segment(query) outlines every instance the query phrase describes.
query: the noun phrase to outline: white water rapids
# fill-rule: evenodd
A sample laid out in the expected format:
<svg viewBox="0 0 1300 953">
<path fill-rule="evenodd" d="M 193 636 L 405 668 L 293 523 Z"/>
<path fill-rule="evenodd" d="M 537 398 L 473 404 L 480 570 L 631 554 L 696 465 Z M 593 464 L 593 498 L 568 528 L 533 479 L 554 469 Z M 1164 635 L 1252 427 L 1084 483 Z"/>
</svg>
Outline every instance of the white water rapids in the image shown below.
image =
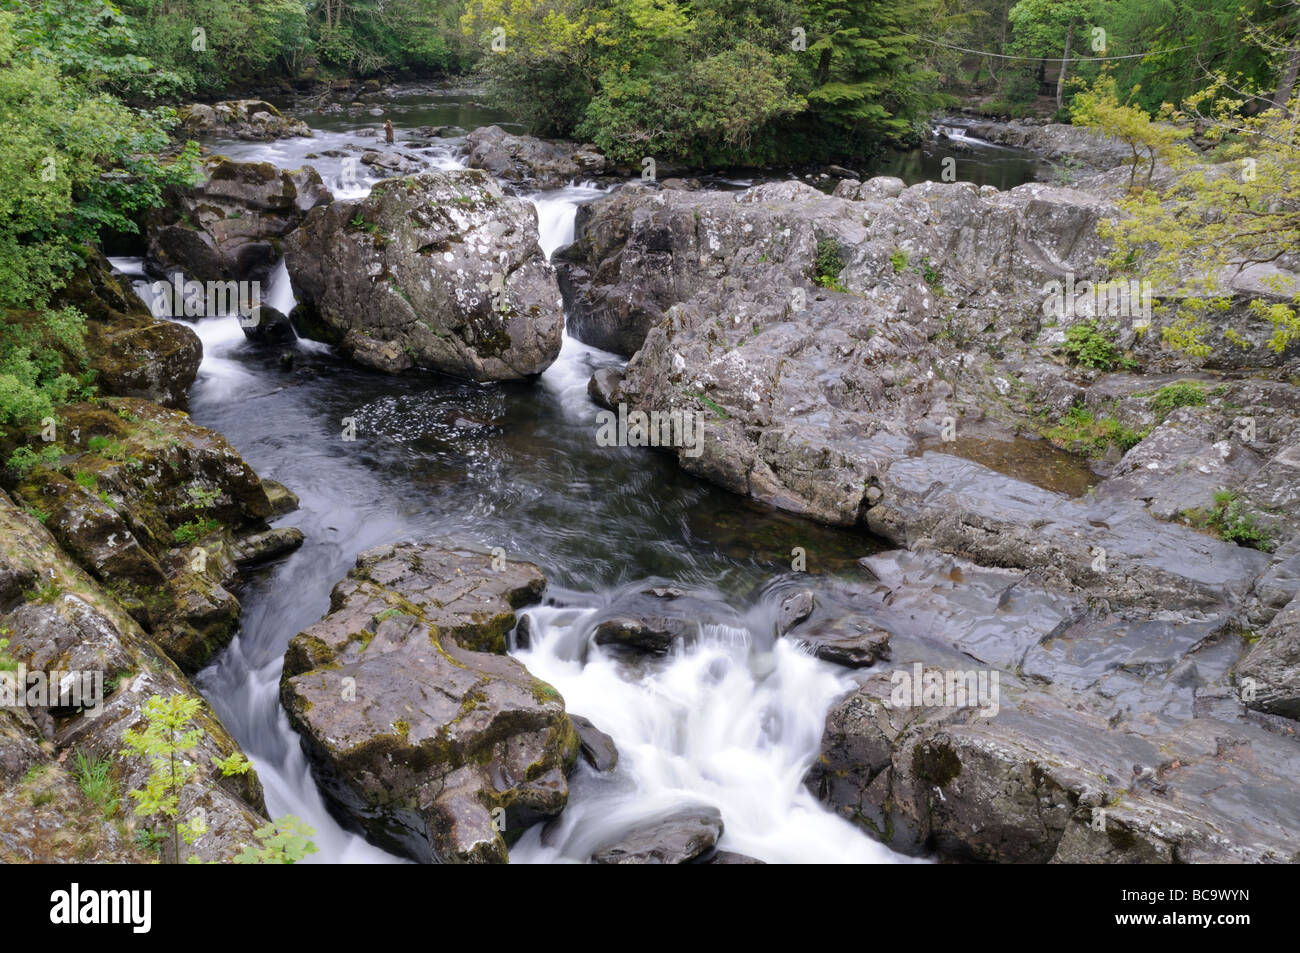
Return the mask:
<svg viewBox="0 0 1300 953">
<path fill-rule="evenodd" d="M 653 663 L 630 667 L 595 646 L 580 646 L 583 624 L 597 610 L 587 607 L 538 606 L 531 609 L 531 647 L 514 653 L 533 674 L 557 687 L 571 712 L 585 716 L 614 739 L 621 757 L 616 771 L 601 775 L 582 762 L 572 777 L 569 806 L 557 821 L 530 829 L 510 852 L 514 862 L 578 862 L 631 828 L 687 806 L 711 805 L 721 812 L 726 829 L 719 847 L 771 862 L 895 862 L 902 859 L 820 805 L 802 782 L 818 752 L 826 711 L 853 684 L 845 670 L 817 660 L 786 640 L 774 639 L 773 609 L 759 604 L 748 610 L 743 629 L 707 625 L 696 644 Z M 199 684 L 257 766 L 271 816 L 295 814 L 313 827 L 320 852 L 310 860 L 329 862 L 390 862 L 398 859 L 341 825 L 330 813 L 277 697 L 283 651 L 288 638 L 317 619 L 328 606 L 276 606 L 277 591 L 262 591 L 232 645 L 199 677 Z M 404 526 L 396 514 L 388 521 L 346 506 L 368 479 L 377 498 L 389 491 L 365 475 L 342 478 L 323 466 L 291 487 L 302 494 L 302 509 L 288 522 L 306 527 L 309 544 L 288 560 L 272 585 L 287 593 L 299 581 L 342 578 L 357 550 L 399 538 Z M 260 377 L 256 363 L 238 359 L 247 345 L 235 316 L 197 322 L 205 354 L 193 397 L 199 423 L 276 385 Z M 593 368 L 618 363 L 618 358 L 587 346 L 566 335 L 559 358 L 543 375 L 541 384 L 557 397 L 564 425 L 594 432 L 595 407 L 585 392 Z M 545 255 L 572 240 L 577 207 L 604 193 L 590 184 L 533 195 Z M 234 144 L 226 152 L 236 159 L 300 166 L 307 148 L 321 150 L 348 136 L 323 132 L 308 143 Z M 294 303 L 287 272 L 281 263 L 266 284 L 263 301 L 288 314 Z M 296 452 L 293 421 L 265 420 L 287 454 Z M 340 163 L 307 158 L 333 187 L 340 184 Z M 374 179 L 350 180 L 337 198 L 357 198 L 367 193 Z M 450 144 L 428 163 L 442 169 L 462 165 Z M 149 295 L 136 260 L 117 259 L 119 270 L 135 272 L 137 290 Z M 301 339 L 296 346 L 304 355 L 324 347 Z"/>
</svg>

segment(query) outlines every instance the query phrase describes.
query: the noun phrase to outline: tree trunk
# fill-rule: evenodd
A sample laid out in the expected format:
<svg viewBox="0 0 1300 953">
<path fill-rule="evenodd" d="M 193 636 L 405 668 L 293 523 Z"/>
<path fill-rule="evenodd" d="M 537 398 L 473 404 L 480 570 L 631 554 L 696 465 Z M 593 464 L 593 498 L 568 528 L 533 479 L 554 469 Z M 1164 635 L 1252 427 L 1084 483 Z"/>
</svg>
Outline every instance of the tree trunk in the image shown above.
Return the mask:
<svg viewBox="0 0 1300 953">
<path fill-rule="evenodd" d="M 1291 50 L 1277 89 L 1272 100 L 1275 106 L 1285 110 L 1293 95 L 1298 75 L 1300 71 L 1300 47 Z"/>
<path fill-rule="evenodd" d="M 1067 30 L 1065 49 L 1058 76 L 1056 96 L 1056 102 L 1058 111 L 1063 108 L 1063 94 L 1072 45 L 1073 35 L 1076 26 L 1072 21 Z"/>
</svg>

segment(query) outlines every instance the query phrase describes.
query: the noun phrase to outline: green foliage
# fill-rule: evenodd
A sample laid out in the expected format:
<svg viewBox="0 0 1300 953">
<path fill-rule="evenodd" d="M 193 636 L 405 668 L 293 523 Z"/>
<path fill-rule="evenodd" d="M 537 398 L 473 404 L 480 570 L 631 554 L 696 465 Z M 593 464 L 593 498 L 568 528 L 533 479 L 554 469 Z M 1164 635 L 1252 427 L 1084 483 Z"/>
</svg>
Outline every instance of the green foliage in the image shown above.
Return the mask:
<svg viewBox="0 0 1300 953">
<path fill-rule="evenodd" d="M 7 461 L 7 467 L 12 470 L 19 479 L 23 478 L 33 469 L 43 466 L 53 466 L 57 464 L 63 454 L 61 448 L 55 444 L 45 444 L 38 451 L 26 446 L 21 446 L 15 449 Z"/>
<path fill-rule="evenodd" d="M 151 828 L 144 826 L 137 826 L 134 833 L 134 843 L 141 849 L 160 854 L 169 837 L 164 833 L 160 833 Z"/>
<path fill-rule="evenodd" d="M 890 256 L 890 261 L 893 269 L 896 274 L 900 274 L 907 268 L 909 261 L 909 257 L 906 251 L 902 249 L 895 249 Z"/>
<path fill-rule="evenodd" d="M 1072 406 L 1058 425 L 1045 431 L 1043 435 L 1055 443 L 1065 448 L 1082 452 L 1089 456 L 1098 457 L 1105 455 L 1113 445 L 1124 453 L 1136 445 L 1145 435 L 1125 426 L 1113 417 L 1105 415 L 1098 416 L 1081 406 Z"/>
<path fill-rule="evenodd" d="M 147 724 L 143 730 L 131 729 L 123 734 L 123 755 L 149 758 L 150 774 L 143 788 L 127 792 L 136 803 L 135 814 L 144 817 L 155 817 L 169 835 L 157 835 L 157 827 L 145 833 L 143 846 L 160 849 L 161 845 L 171 842 L 173 863 L 181 863 L 180 843 L 191 845 L 207 830 L 201 815 L 183 823 L 179 819 L 180 798 L 186 784 L 197 774 L 198 768 L 188 759 L 205 736 L 204 730 L 192 723 L 201 706 L 200 699 L 178 695 L 167 698 L 152 696 L 143 708 Z M 293 863 L 318 849 L 309 839 L 315 832 L 291 814 L 254 832 L 260 846 L 246 846 L 234 860 L 238 863 Z M 212 763 L 222 777 L 242 776 L 252 769 L 251 763 L 237 752 L 225 758 L 213 758 Z M 190 856 L 188 862 L 197 862 L 197 857 Z"/>
<path fill-rule="evenodd" d="M 173 540 L 180 544 L 190 544 L 220 528 L 220 523 L 212 519 L 204 519 L 186 522 L 173 530 Z"/>
<path fill-rule="evenodd" d="M 1269 530 L 1259 524 L 1259 517 L 1246 509 L 1244 503 L 1235 491 L 1222 490 L 1215 493 L 1213 508 L 1208 512 L 1197 510 L 1185 511 L 1184 515 L 1191 523 L 1213 531 L 1226 541 L 1267 552 L 1272 552 L 1275 545 Z"/>
<path fill-rule="evenodd" d="M 125 445 L 117 438 L 104 436 L 95 436 L 90 438 L 87 444 L 89 451 L 110 460 L 117 461 L 124 461 L 130 456 L 129 452 Z"/>
<path fill-rule="evenodd" d="M 23 598 L 28 601 L 46 604 L 52 604 L 62 595 L 62 588 L 56 582 L 37 582 L 35 589 L 24 591 Z"/>
<path fill-rule="evenodd" d="M 66 370 L 70 358 L 83 364 L 87 359 L 84 343 L 84 317 L 73 308 L 64 308 L 57 310 L 6 312 L 4 323 L 0 324 L 0 434 L 18 429 L 34 430 L 42 419 L 53 416 L 55 407 L 79 396 L 79 380 Z M 4 264 L 0 262 L 0 276 L 4 270 Z"/>
<path fill-rule="evenodd" d="M 189 498 L 185 506 L 190 509 L 203 510 L 211 509 L 218 501 L 221 491 L 217 488 L 205 488 L 196 483 L 187 488 L 187 494 Z"/>
<path fill-rule="evenodd" d="M 820 286 L 837 291 L 846 291 L 845 287 L 839 280 L 839 275 L 845 266 L 839 244 L 835 239 L 828 238 L 819 241 L 817 245 L 814 266 L 814 281 Z"/>
<path fill-rule="evenodd" d="M 1084 321 L 1071 326 L 1066 332 L 1063 350 L 1072 363 L 1085 367 L 1109 371 L 1122 364 L 1122 357 L 1114 343 L 1116 335 L 1112 329 L 1099 329 L 1095 321 Z"/>
<path fill-rule="evenodd" d="M 78 750 L 74 759 L 73 775 L 84 796 L 101 810 L 107 818 L 116 815 L 119 801 L 117 786 L 111 775 L 112 762 L 107 758 L 95 758 Z"/>
<path fill-rule="evenodd" d="M 239 752 L 235 752 L 224 759 L 212 758 L 213 764 L 221 773 L 225 777 L 241 776 L 247 774 L 253 765 Z"/>
<path fill-rule="evenodd" d="M 144 706 L 145 729 L 128 729 L 123 735 L 122 755 L 148 758 L 150 765 L 150 773 L 143 788 L 130 790 L 127 795 L 136 802 L 135 814 L 142 817 L 156 817 L 170 832 L 174 863 L 180 863 L 181 841 L 191 845 L 204 831 L 195 829 L 195 820 L 181 822 L 179 816 L 180 797 L 185 785 L 196 773 L 196 767 L 186 759 L 204 736 L 204 730 L 191 724 L 201 705 L 198 698 L 176 695 L 169 698 L 153 695 Z"/>
<path fill-rule="evenodd" d="M 0 116 L 6 117 L 5 134 L 0 140 L 0 417 L 0 431 L 30 427 L 61 403 L 82 395 L 86 365 L 83 316 L 71 308 L 49 309 L 48 303 L 80 261 L 79 248 L 107 228 L 133 233 L 135 211 L 158 204 L 163 186 L 193 180 L 197 147 L 190 146 L 169 162 L 157 158 L 174 118 L 170 110 L 134 111 L 115 98 L 114 93 L 155 92 L 166 83 L 149 61 L 136 54 L 134 37 L 116 6 L 92 0 L 51 0 L 36 4 L 0 0 Z"/>
<path fill-rule="evenodd" d="M 1204 405 L 1207 395 L 1205 390 L 1199 383 L 1192 381 L 1179 381 L 1161 387 L 1151 395 L 1150 405 L 1159 420 L 1163 420 L 1171 412 L 1179 407 Z"/>
<path fill-rule="evenodd" d="M 1120 204 L 1125 216 L 1099 225 L 1099 234 L 1114 243 L 1110 264 L 1117 271 L 1139 272 L 1154 285 L 1177 290 L 1178 312 L 1161 331 L 1166 344 L 1200 358 L 1211 353 L 1204 336 L 1232 302 L 1231 282 L 1242 269 L 1284 261 L 1300 247 L 1300 131 L 1294 118 L 1300 111 L 1300 94 L 1283 78 L 1277 90 L 1270 88 L 1286 65 L 1297 66 L 1292 13 L 1272 24 L 1261 6 L 1242 17 L 1249 43 L 1238 36 L 1234 44 L 1264 56 L 1269 68 L 1251 78 L 1222 71 L 1211 75 L 1208 84 L 1184 99 L 1181 110 L 1163 106 L 1161 116 L 1184 137 L 1193 129 L 1212 147 L 1213 165 L 1175 144 L 1166 144 L 1164 157 L 1174 176 L 1166 187 L 1141 191 Z M 1266 290 L 1250 301 L 1251 313 L 1272 325 L 1268 347 L 1280 354 L 1300 339 L 1300 286 L 1276 273 L 1263 279 Z M 1106 131 L 1122 123 L 1114 118 L 1096 125 Z"/>
<path fill-rule="evenodd" d="M 613 159 L 635 166 L 645 157 L 717 164 L 874 153 L 886 139 L 909 137 L 937 100 L 930 90 L 936 77 L 916 62 L 914 26 L 937 10 L 938 0 L 759 0 L 743 4 L 732 0 L 560 0 L 469 0 L 462 27 L 485 50 L 503 29 L 505 49 L 485 53 L 482 65 L 493 101 L 523 117 L 538 134 L 574 136 L 592 141 Z"/>
<path fill-rule="evenodd" d="M 310 840 L 315 831 L 295 816 L 287 815 L 260 828 L 255 833 L 258 843 L 257 847 L 247 846 L 235 858 L 236 864 L 292 864 L 317 851 L 317 846 Z"/>
<path fill-rule="evenodd" d="M 1076 96 L 1073 102 L 1073 120 L 1075 124 L 1101 131 L 1125 143 L 1131 151 L 1131 168 L 1128 186 L 1130 192 L 1149 186 L 1158 161 L 1179 163 L 1187 153 L 1180 143 L 1190 135 L 1190 129 L 1172 123 L 1173 111 L 1171 106 L 1163 107 L 1155 120 L 1140 108 L 1119 102 L 1114 79 L 1108 76 L 1098 80 L 1088 89 Z M 1139 182 L 1137 175 L 1143 169 L 1143 179 Z"/>
</svg>

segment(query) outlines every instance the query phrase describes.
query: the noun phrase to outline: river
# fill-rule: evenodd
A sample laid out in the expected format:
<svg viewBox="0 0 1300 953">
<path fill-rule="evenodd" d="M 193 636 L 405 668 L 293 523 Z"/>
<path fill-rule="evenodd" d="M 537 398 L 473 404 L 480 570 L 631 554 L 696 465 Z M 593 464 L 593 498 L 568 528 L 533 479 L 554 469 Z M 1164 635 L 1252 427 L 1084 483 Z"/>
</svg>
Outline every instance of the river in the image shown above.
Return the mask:
<svg viewBox="0 0 1300 953">
<path fill-rule="evenodd" d="M 192 419 L 223 434 L 262 476 L 281 481 L 300 495 L 301 507 L 281 522 L 301 528 L 307 540 L 299 551 L 249 575 L 240 593 L 243 623 L 232 643 L 198 678 L 198 685 L 258 768 L 272 817 L 294 813 L 316 829 L 317 862 L 388 862 L 400 859 L 371 844 L 325 802 L 279 702 L 278 686 L 286 643 L 328 610 L 330 590 L 365 548 L 398 540 L 452 540 L 505 549 L 509 557 L 536 562 L 551 580 L 544 605 L 531 609 L 532 645 L 512 654 L 562 693 L 568 707 L 612 736 L 621 754 L 618 769 L 602 776 L 581 762 L 571 781 L 570 805 L 558 821 L 529 830 L 511 850 L 512 862 L 579 862 L 623 831 L 686 805 L 713 804 L 726 824 L 720 847 L 771 862 L 896 862 L 905 860 L 821 806 L 801 782 L 818 750 L 825 712 L 854 683 L 851 674 L 775 637 L 777 605 L 799 581 L 789 564 L 794 546 L 815 554 L 812 571 L 853 573 L 858 558 L 879 548 L 871 540 L 764 508 L 680 473 L 670 459 L 647 449 L 598 447 L 594 406 L 585 392 L 592 371 L 621 361 L 566 336 L 558 361 L 529 383 L 480 385 L 428 375 L 386 376 L 342 362 L 325 345 L 299 340 L 287 368 L 277 350 L 248 343 L 233 315 L 197 321 L 205 356 L 191 396 Z M 655 663 L 628 664 L 585 642 L 584 622 L 620 592 L 653 583 L 698 590 L 729 602 L 741 625 L 706 627 L 698 644 Z M 364 140 L 357 133 L 382 126 L 383 118 L 364 111 L 305 116 L 317 136 L 269 143 L 214 141 L 214 152 L 291 168 L 312 163 L 341 198 L 360 197 L 378 180 L 321 153 Z M 450 122 L 470 127 L 502 119 L 450 93 L 399 100 L 385 108 L 398 130 Z M 571 240 L 577 206 L 604 193 L 591 183 L 533 195 L 546 254 Z M 430 168 L 459 168 L 463 140 L 447 139 L 422 154 Z M 265 301 L 288 313 L 294 300 L 283 265 L 265 288 Z M 343 417 L 357 419 L 356 442 L 341 440 Z M 119 269 L 139 273 L 139 260 L 115 259 Z"/>
</svg>

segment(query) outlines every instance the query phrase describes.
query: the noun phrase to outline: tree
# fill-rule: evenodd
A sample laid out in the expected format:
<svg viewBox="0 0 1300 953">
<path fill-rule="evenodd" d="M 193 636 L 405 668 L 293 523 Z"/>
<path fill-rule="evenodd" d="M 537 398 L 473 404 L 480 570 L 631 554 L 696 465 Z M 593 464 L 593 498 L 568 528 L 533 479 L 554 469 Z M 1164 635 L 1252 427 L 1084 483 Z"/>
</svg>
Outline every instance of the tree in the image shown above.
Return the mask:
<svg viewBox="0 0 1300 953">
<path fill-rule="evenodd" d="M 1167 188 L 1143 190 L 1120 203 L 1128 217 L 1100 228 L 1101 233 L 1115 242 L 1111 263 L 1119 271 L 1137 272 L 1157 286 L 1178 289 L 1183 296 L 1177 320 L 1163 332 L 1166 340 L 1175 347 L 1200 356 L 1210 351 L 1203 341 L 1207 318 L 1228 308 L 1234 279 L 1247 268 L 1274 263 L 1300 250 L 1300 134 L 1292 117 L 1300 107 L 1300 96 L 1294 96 L 1284 109 L 1272 105 L 1253 115 L 1245 115 L 1247 102 L 1222 76 L 1186 102 L 1184 113 L 1170 117 L 1196 122 L 1203 136 L 1218 144 L 1217 163 L 1176 162 L 1177 176 Z M 1270 322 L 1274 331 L 1267 346 L 1280 353 L 1300 339 L 1300 287 L 1281 273 L 1265 279 L 1271 293 L 1251 299 L 1251 310 Z"/>
<path fill-rule="evenodd" d="M 1172 165 L 1181 166 L 1190 160 L 1190 153 L 1178 145 L 1190 135 L 1190 128 L 1173 123 L 1172 107 L 1165 108 L 1155 120 L 1141 108 L 1119 102 L 1113 77 L 1106 75 L 1073 99 L 1073 124 L 1095 129 L 1119 139 L 1130 147 L 1132 155 L 1128 190 L 1130 194 L 1138 191 L 1137 175 L 1144 162 L 1146 167 L 1141 187 L 1150 186 L 1158 161 L 1163 160 Z"/>
<path fill-rule="evenodd" d="M 180 800 L 186 786 L 197 774 L 198 768 L 189 758 L 207 733 L 193 722 L 202 702 L 196 697 L 177 695 L 167 698 L 153 695 L 144 706 L 145 728 L 123 732 L 123 756 L 137 756 L 149 759 L 150 772 L 143 787 L 129 791 L 128 796 L 136 802 L 135 812 L 138 816 L 158 818 L 168 829 L 173 863 L 181 863 L 181 842 L 191 845 L 207 831 L 205 818 L 200 813 L 185 821 L 180 821 Z M 255 831 L 259 847 L 246 846 L 234 860 L 238 863 L 293 863 L 318 849 L 309 839 L 315 831 L 290 814 Z M 246 774 L 252 765 L 237 752 L 224 759 L 212 759 L 214 767 L 223 778 Z M 191 855 L 189 862 L 197 862 L 197 858 Z"/>
<path fill-rule="evenodd" d="M 1077 42 L 1082 42 L 1083 28 L 1091 23 L 1095 15 L 1094 4 L 1089 0 L 1019 0 L 1009 13 L 1015 37 L 1013 48 L 1028 55 L 1061 58 L 1056 94 L 1057 110 L 1063 109 L 1065 84 L 1072 53 Z"/>
<path fill-rule="evenodd" d="M 937 75 L 923 68 L 915 32 L 916 24 L 933 20 L 939 7 L 929 0 L 813 0 L 808 5 L 811 20 L 809 56 L 814 58 L 812 86 L 806 94 L 813 113 L 830 124 L 855 128 L 878 135 L 901 137 L 913 132 L 913 124 L 938 103 L 929 91 Z"/>
<path fill-rule="evenodd" d="M 131 110 L 112 94 L 114 90 L 148 86 L 160 75 L 151 62 L 132 53 L 136 40 L 113 7 L 88 0 L 57 0 L 29 7 L 7 0 L 0 2 L 0 61 L 0 114 L 8 118 L 0 143 L 0 312 L 0 426 L 37 422 L 89 382 L 72 375 L 84 372 L 83 318 L 72 309 L 46 310 L 50 299 L 80 262 L 80 246 L 95 240 L 103 228 L 134 232 L 133 212 L 156 203 L 165 184 L 193 181 L 197 146 L 192 146 L 171 160 L 158 159 L 174 116 L 167 110 Z"/>
</svg>

